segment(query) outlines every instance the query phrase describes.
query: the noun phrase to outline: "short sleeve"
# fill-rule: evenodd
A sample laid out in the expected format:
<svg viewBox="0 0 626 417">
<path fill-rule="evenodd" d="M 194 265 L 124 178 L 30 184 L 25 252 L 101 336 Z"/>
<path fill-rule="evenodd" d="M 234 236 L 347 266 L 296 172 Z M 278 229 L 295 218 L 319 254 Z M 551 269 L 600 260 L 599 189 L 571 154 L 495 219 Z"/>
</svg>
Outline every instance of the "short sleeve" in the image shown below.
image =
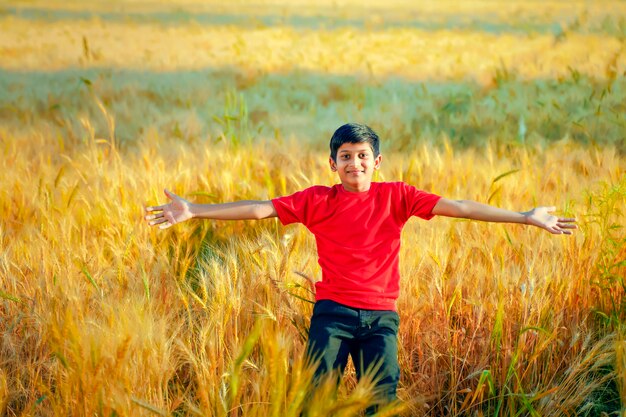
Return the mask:
<svg viewBox="0 0 626 417">
<path fill-rule="evenodd" d="M 441 196 L 420 190 L 410 184 L 401 183 L 403 190 L 406 213 L 407 219 L 412 216 L 416 216 L 426 220 L 429 220 L 434 217 L 432 210 L 441 197 Z"/>
<path fill-rule="evenodd" d="M 311 208 L 310 202 L 312 193 L 310 188 L 295 193 L 291 195 L 279 197 L 271 200 L 277 214 L 277 216 L 283 225 L 287 225 L 293 223 L 301 223 L 306 224 L 309 213 L 308 212 Z"/>
</svg>

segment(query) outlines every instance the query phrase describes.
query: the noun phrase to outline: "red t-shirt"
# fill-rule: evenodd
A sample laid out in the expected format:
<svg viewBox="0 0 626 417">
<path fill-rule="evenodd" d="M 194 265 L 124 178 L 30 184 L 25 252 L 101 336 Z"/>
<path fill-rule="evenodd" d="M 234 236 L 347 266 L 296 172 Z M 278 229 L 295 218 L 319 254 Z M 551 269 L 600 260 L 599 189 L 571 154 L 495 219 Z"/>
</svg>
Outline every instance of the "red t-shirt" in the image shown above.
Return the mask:
<svg viewBox="0 0 626 417">
<path fill-rule="evenodd" d="M 340 183 L 332 187 L 314 186 L 293 194 L 271 200 L 283 225 L 298 222 L 303 224 L 315 235 L 319 260 L 322 271 L 322 280 L 316 283 L 316 300 L 329 299 L 351 307 L 376 310 L 395 310 L 395 302 L 399 294 L 399 260 L 400 238 L 402 227 L 411 216 L 418 216 L 427 220 L 433 217 L 432 210 L 440 197 L 420 190 L 402 182 L 378 183 L 373 181 L 369 190 L 361 193 L 347 192 Z"/>
</svg>

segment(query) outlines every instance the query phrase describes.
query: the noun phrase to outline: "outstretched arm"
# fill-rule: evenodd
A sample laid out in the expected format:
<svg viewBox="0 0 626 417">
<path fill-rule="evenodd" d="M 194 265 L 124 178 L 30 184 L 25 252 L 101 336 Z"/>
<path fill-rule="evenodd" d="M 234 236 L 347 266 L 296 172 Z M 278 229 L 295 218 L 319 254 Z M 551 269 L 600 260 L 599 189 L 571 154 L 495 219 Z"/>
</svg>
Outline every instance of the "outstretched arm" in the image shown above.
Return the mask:
<svg viewBox="0 0 626 417">
<path fill-rule="evenodd" d="M 572 230 L 577 228 L 574 218 L 563 218 L 552 215 L 551 212 L 555 211 L 555 207 L 538 207 L 526 212 L 516 212 L 468 200 L 453 200 L 441 198 L 432 210 L 432 214 L 452 217 L 463 218 L 491 222 L 495 222 L 518 223 L 536 226 L 544 229 L 554 234 L 572 234 Z"/>
<path fill-rule="evenodd" d="M 144 216 L 150 226 L 154 226 L 159 225 L 159 228 L 164 229 L 192 218 L 231 220 L 258 219 L 268 218 L 278 216 L 271 201 L 267 200 L 251 201 L 251 200 L 217 204 L 194 204 L 164 189 L 165 194 L 171 201 L 170 203 L 158 206 L 146 207 L 146 212 L 153 213 Z"/>
</svg>

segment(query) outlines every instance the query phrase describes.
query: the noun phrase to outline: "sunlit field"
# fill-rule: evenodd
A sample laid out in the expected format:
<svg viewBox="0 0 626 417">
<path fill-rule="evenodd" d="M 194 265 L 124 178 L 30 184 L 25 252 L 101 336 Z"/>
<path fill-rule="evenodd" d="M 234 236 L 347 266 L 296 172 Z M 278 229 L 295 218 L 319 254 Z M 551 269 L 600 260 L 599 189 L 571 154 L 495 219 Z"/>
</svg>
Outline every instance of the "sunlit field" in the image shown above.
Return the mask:
<svg viewBox="0 0 626 417">
<path fill-rule="evenodd" d="M 204 203 L 273 198 L 316 184 L 332 185 L 339 180 L 328 168 L 328 141 L 336 128 L 349 121 L 366 123 L 380 134 L 384 159 L 377 181 L 404 181 L 453 199 L 471 199 L 523 212 L 537 205 L 555 205 L 560 215 L 577 217 L 579 228 L 573 236 L 554 236 L 535 228 L 447 219 L 411 220 L 404 229 L 401 259 L 399 402 L 380 412 L 378 416 L 622 416 L 626 410 L 625 276 L 626 272 L 626 2 L 437 2 L 414 5 L 398 1 L 302 1 L 153 3 L 149 1 L 85 2 L 37 1 L 0 3 L 0 416 L 359 416 L 372 400 L 368 380 L 358 382 L 350 365 L 337 394 L 327 385 L 308 398 L 311 372 L 303 357 L 316 280 L 321 277 L 313 238 L 302 225 L 283 227 L 279 221 L 191 221 L 163 231 L 149 227 L 143 219 L 145 206 L 165 203 L 165 187 L 191 200 Z"/>
</svg>

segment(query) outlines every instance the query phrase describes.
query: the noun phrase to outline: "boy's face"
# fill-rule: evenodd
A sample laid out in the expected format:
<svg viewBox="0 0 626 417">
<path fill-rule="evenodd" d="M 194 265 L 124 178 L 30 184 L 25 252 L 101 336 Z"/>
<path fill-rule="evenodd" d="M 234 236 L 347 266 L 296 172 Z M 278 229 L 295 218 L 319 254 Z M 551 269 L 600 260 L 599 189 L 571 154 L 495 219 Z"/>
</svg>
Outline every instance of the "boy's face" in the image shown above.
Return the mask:
<svg viewBox="0 0 626 417">
<path fill-rule="evenodd" d="M 367 143 L 345 143 L 338 148 L 336 163 L 332 158 L 328 159 L 332 170 L 338 172 L 342 185 L 346 191 L 355 192 L 361 192 L 369 190 L 373 174 L 380 166 L 382 155 L 374 156 L 371 146 Z"/>
</svg>

